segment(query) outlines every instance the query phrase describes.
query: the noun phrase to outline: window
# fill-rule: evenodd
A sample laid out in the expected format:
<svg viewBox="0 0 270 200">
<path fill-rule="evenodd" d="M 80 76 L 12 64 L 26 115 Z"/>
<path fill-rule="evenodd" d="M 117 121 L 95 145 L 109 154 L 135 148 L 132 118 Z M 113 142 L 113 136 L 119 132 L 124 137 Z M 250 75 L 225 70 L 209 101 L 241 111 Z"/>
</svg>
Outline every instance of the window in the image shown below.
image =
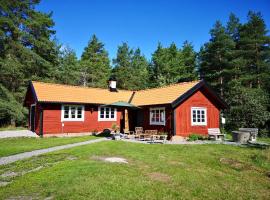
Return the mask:
<svg viewBox="0 0 270 200">
<path fill-rule="evenodd" d="M 207 115 L 206 110 L 207 112 L 206 108 L 196 107 L 192 107 L 191 110 L 191 124 L 194 125 L 207 125 Z"/>
<path fill-rule="evenodd" d="M 98 121 L 116 121 L 117 112 L 116 108 L 104 107 L 99 107 L 98 114 Z"/>
<path fill-rule="evenodd" d="M 62 108 L 61 121 L 84 121 L 84 106 L 80 105 L 81 106 L 75 105 L 63 105 Z"/>
<path fill-rule="evenodd" d="M 150 125 L 165 125 L 165 107 L 161 107 L 159 108 L 150 108 Z"/>
</svg>

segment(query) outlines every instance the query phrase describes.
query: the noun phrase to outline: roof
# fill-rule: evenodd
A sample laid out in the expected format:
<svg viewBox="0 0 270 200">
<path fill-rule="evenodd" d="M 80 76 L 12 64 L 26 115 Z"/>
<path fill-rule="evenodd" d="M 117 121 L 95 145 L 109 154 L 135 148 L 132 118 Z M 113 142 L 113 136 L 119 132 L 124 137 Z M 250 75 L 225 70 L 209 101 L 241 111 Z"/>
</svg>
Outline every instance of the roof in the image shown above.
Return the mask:
<svg viewBox="0 0 270 200">
<path fill-rule="evenodd" d="M 198 81 L 194 81 L 190 82 L 186 82 L 175 84 L 170 85 L 162 87 L 150 89 L 145 90 L 137 91 L 132 100 L 132 104 L 139 106 L 146 105 L 163 104 L 167 104 L 171 103 L 186 92 L 200 82 Z"/>
<path fill-rule="evenodd" d="M 33 81 L 32 83 L 38 102 L 54 102 L 65 103 L 63 102 L 72 103 L 83 103 L 104 104 L 108 104 L 119 101 L 123 101 L 128 102 L 133 92 L 132 91 L 118 90 L 118 92 L 111 92 L 107 89 L 84 87 L 65 85 L 60 84 L 46 83 Z"/>
<path fill-rule="evenodd" d="M 77 86 L 64 85 L 60 84 L 48 83 L 32 81 L 30 84 L 34 92 L 36 98 L 38 102 L 70 103 L 109 104 L 113 104 L 118 102 L 122 102 L 134 105 L 135 106 L 144 106 L 149 105 L 168 104 L 177 105 L 177 103 L 189 97 L 194 92 L 202 86 L 206 86 L 205 81 L 195 81 L 179 83 L 157 88 L 143 90 L 137 91 L 119 90 L 116 92 L 111 92 L 107 89 L 94 88 Z M 214 94 L 216 98 L 221 104 L 226 104 L 217 96 L 219 95 Z"/>
</svg>

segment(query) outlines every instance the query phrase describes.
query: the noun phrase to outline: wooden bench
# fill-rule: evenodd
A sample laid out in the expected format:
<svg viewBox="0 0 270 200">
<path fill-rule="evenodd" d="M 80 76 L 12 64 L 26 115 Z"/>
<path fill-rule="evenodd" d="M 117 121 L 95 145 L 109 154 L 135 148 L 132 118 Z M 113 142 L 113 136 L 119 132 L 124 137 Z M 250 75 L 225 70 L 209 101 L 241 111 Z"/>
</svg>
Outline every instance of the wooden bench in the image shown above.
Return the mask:
<svg viewBox="0 0 270 200">
<path fill-rule="evenodd" d="M 208 131 L 209 138 L 214 140 L 217 141 L 221 141 L 225 139 L 225 135 L 221 133 L 219 128 L 209 128 Z"/>
</svg>

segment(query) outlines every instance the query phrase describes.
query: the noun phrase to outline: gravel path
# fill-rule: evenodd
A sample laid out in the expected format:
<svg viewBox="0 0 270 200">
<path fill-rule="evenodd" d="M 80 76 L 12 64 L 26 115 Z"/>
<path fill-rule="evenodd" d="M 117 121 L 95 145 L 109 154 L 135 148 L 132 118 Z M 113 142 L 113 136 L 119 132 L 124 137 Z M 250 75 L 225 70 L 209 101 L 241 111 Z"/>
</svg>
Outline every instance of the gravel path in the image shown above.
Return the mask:
<svg viewBox="0 0 270 200">
<path fill-rule="evenodd" d="M 0 160 L 0 165 L 4 165 L 28 158 L 55 151 L 66 149 L 79 146 L 95 143 L 103 141 L 110 140 L 106 138 L 101 138 L 99 139 L 92 140 L 76 143 L 70 144 L 58 146 L 48 148 L 44 149 L 36 150 L 29 152 L 22 153 L 5 157 L 1 157 Z"/>
<path fill-rule="evenodd" d="M 174 141 L 176 142 L 169 141 L 165 141 L 164 145 L 165 144 L 174 144 L 187 145 L 191 145 L 208 144 L 223 144 L 237 146 L 243 146 L 243 144 L 234 142 L 226 141 L 213 141 L 205 140 L 203 141 L 200 140 L 196 141 Z M 154 144 L 149 141 L 136 140 L 130 139 L 121 139 L 122 141 L 135 143 L 150 144 Z M 162 141 L 158 141 L 158 143 L 162 143 Z"/>
<path fill-rule="evenodd" d="M 0 138 L 5 138 L 20 137 L 37 137 L 39 136 L 34 133 L 28 130 L 13 130 L 11 131 L 0 131 Z"/>
</svg>

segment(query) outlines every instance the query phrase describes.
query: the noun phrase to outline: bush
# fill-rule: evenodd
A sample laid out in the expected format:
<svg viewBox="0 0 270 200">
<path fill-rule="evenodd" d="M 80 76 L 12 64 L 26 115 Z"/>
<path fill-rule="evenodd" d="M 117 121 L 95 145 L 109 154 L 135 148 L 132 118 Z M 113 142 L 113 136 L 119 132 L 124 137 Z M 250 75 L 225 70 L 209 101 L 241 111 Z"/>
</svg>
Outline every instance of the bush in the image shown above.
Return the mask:
<svg viewBox="0 0 270 200">
<path fill-rule="evenodd" d="M 259 137 L 270 137 L 270 133 L 269 130 L 265 129 L 261 129 L 260 131 L 259 129 L 259 135 L 258 133 Z"/>
<path fill-rule="evenodd" d="M 208 139 L 207 136 L 205 136 L 195 133 L 191 133 L 193 134 L 189 135 L 188 141 L 192 141 L 203 140 L 207 140 Z"/>
<path fill-rule="evenodd" d="M 27 109 L 23 107 L 20 103 L 17 102 L 15 98 L 5 87 L 0 84 L 0 126 L 6 126 L 11 125 L 16 126 L 23 126 L 26 124 L 27 114 Z"/>
</svg>

